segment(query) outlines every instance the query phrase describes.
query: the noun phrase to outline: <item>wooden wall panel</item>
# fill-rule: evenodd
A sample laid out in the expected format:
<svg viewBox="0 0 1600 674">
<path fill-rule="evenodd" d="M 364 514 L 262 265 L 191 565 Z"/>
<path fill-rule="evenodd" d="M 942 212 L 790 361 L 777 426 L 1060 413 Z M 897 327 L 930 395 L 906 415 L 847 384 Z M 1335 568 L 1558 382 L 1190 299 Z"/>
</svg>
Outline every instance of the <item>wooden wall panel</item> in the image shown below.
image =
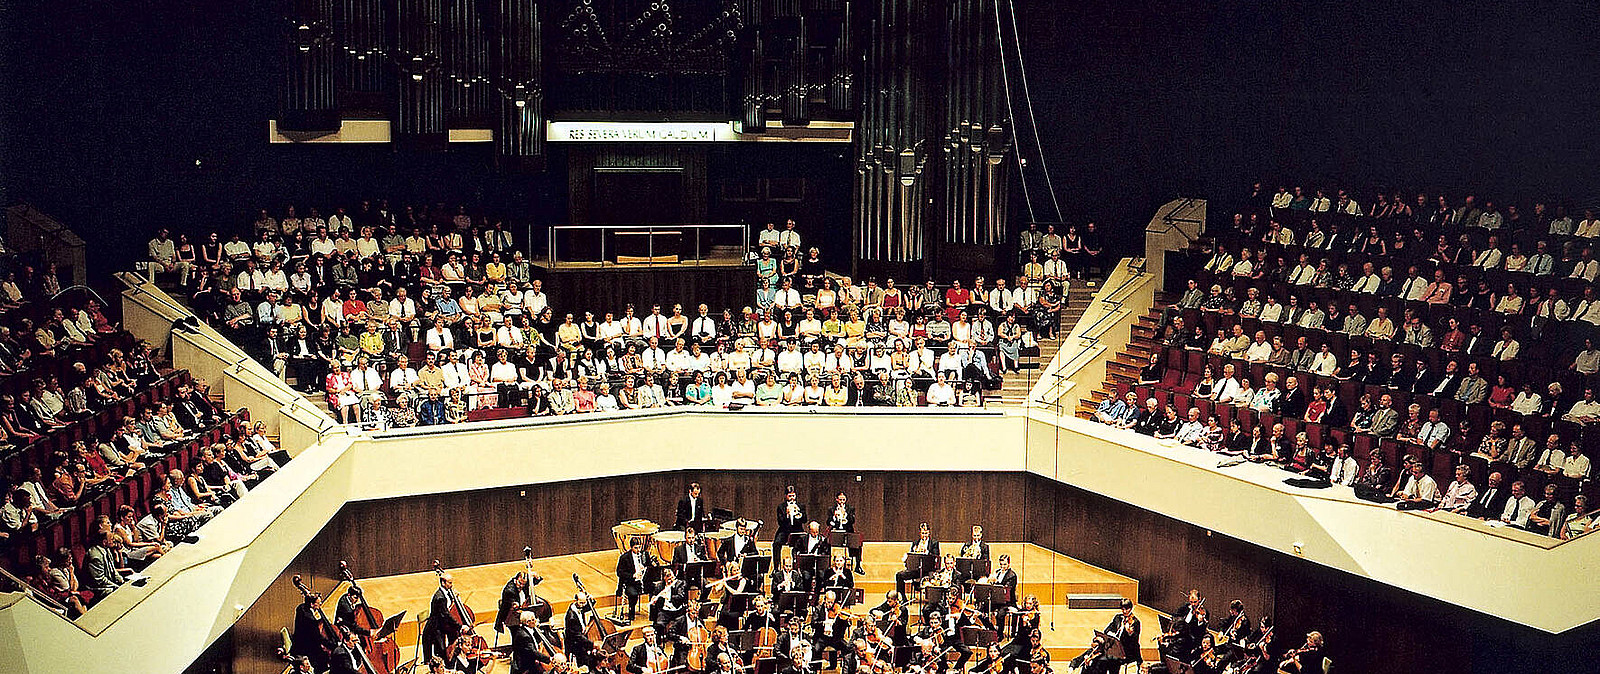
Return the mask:
<svg viewBox="0 0 1600 674">
<path fill-rule="evenodd" d="M 611 525 L 636 516 L 670 524 L 676 501 L 692 480 L 703 484 L 709 505 L 771 522 L 786 485 L 794 484 L 811 517 L 821 520 L 840 489 L 850 495 L 867 540 L 908 540 L 919 522 L 929 520 L 941 541 L 964 540 L 972 523 L 983 523 L 990 541 L 1030 541 L 1140 581 L 1140 601 L 1170 612 L 1190 587 L 1201 589 L 1219 619 L 1229 599 L 1243 599 L 1252 615 L 1272 614 L 1280 623 L 1279 635 L 1298 641 L 1309 628 L 1325 632 L 1343 672 L 1502 672 L 1575 671 L 1600 645 L 1600 624 L 1554 637 L 1265 549 L 1041 477 L 1015 473 L 881 472 L 856 473 L 801 472 L 683 471 L 348 504 L 232 629 L 234 671 L 250 674 L 280 674 L 283 665 L 271 655 L 280 628 L 287 625 L 300 598 L 287 578 L 301 572 L 320 589 L 330 587 L 338 559 L 347 559 L 362 577 L 422 571 L 435 556 L 449 567 L 519 559 L 523 545 L 531 545 L 539 557 L 611 548 Z"/>
</svg>

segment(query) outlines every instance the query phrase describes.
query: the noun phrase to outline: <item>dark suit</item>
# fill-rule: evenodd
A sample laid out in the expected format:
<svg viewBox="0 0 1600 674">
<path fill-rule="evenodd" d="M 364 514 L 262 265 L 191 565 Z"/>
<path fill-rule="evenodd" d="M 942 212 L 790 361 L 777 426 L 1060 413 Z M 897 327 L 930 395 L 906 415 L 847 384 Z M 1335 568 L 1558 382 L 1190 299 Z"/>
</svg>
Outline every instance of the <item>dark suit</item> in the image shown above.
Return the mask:
<svg viewBox="0 0 1600 674">
<path fill-rule="evenodd" d="M 921 578 L 923 574 L 914 573 L 903 569 L 895 573 L 895 577 L 897 590 L 904 596 L 905 590 L 905 581 L 914 579 Z M 930 538 L 925 553 L 931 555 L 934 560 L 940 559 L 939 542 Z M 920 540 L 913 543 L 911 545 L 910 551 L 915 551 Z M 937 568 L 937 561 L 934 567 Z"/>
<path fill-rule="evenodd" d="M 430 603 L 429 615 L 423 629 L 421 649 L 423 662 L 435 654 L 442 657 L 447 647 L 460 634 L 461 624 L 455 620 L 450 610 L 453 604 L 459 604 L 461 600 L 452 592 L 440 586 L 435 592 Z"/>
<path fill-rule="evenodd" d="M 517 622 L 517 617 L 512 612 L 519 607 L 528 606 L 531 602 L 531 597 L 528 589 L 517 586 L 515 576 L 503 588 L 494 626 L 496 632 L 504 632 L 506 627 Z"/>
<path fill-rule="evenodd" d="M 628 602 L 628 611 L 627 616 L 630 620 L 636 615 L 636 605 L 638 597 L 645 593 L 645 587 L 642 578 L 648 577 L 649 569 L 652 563 L 648 552 L 640 551 L 637 556 L 631 551 L 620 554 L 616 568 L 618 583 L 617 594 L 626 597 Z M 641 567 L 645 573 L 640 573 Z"/>
<path fill-rule="evenodd" d="M 335 645 L 329 660 L 329 674 L 365 674 L 360 655 L 344 643 Z"/>
<path fill-rule="evenodd" d="M 843 518 L 839 517 L 839 509 L 836 503 L 834 508 L 830 509 L 830 514 L 828 524 L 830 531 L 850 533 L 854 533 L 856 524 L 856 512 L 854 507 L 847 504 L 844 508 Z M 862 551 L 860 547 L 849 548 L 849 553 L 859 569 L 862 556 Z"/>
<path fill-rule="evenodd" d="M 771 596 L 775 603 L 780 594 L 786 591 L 791 592 L 809 592 L 810 586 L 810 579 L 807 573 L 796 569 L 791 569 L 787 571 L 779 570 L 771 576 Z"/>
<path fill-rule="evenodd" d="M 1349 413 L 1347 408 L 1342 401 L 1336 397 L 1328 403 L 1327 409 L 1321 421 L 1324 424 L 1335 427 L 1347 426 L 1349 419 Z"/>
<path fill-rule="evenodd" d="M 1487 486 L 1480 490 L 1475 498 L 1469 505 L 1466 511 L 1467 516 L 1482 518 L 1498 518 L 1504 511 L 1505 504 L 1509 497 L 1510 490 L 1504 485 L 1492 488 Z"/>
<path fill-rule="evenodd" d="M 537 663 L 549 663 L 550 659 L 540 648 L 540 639 L 535 633 L 533 628 L 519 624 L 511 624 L 509 628 L 511 644 L 511 674 L 531 674 L 535 669 Z"/>
<path fill-rule="evenodd" d="M 801 536 L 800 540 L 795 549 L 795 554 L 804 554 L 821 555 L 827 558 L 831 553 L 831 546 L 826 536 L 819 533 L 814 539 L 808 534 Z"/>
<path fill-rule="evenodd" d="M 979 542 L 975 544 L 969 541 L 963 544 L 957 556 L 960 557 L 981 559 L 986 560 L 990 559 L 990 552 L 987 542 Z M 972 549 L 976 547 L 975 551 Z"/>
<path fill-rule="evenodd" d="M 641 642 L 634 647 L 630 653 L 629 662 L 625 670 L 631 674 L 641 674 L 650 669 L 649 661 L 651 654 L 649 644 Z M 659 639 L 655 649 L 655 655 L 663 660 L 667 658 L 666 652 Z"/>
<path fill-rule="evenodd" d="M 847 565 L 836 569 L 831 567 L 822 573 L 817 580 L 819 591 L 842 587 L 845 591 L 840 597 L 841 602 L 847 599 L 850 592 L 854 587 L 854 574 Z"/>
<path fill-rule="evenodd" d="M 686 584 L 680 580 L 676 580 L 669 585 L 664 584 L 657 590 L 650 602 L 651 620 L 657 627 L 658 634 L 663 632 L 667 626 L 681 617 L 687 611 L 688 591 Z"/>
<path fill-rule="evenodd" d="M 991 575 L 990 584 L 1003 586 L 1008 589 L 1007 602 L 996 604 L 994 608 L 1002 608 L 1017 605 L 1016 589 L 1018 584 L 1018 577 L 1014 570 L 1006 569 L 995 569 Z"/>
<path fill-rule="evenodd" d="M 564 619 L 563 636 L 564 651 L 574 660 L 574 665 L 592 667 L 594 663 L 594 655 L 595 643 L 585 634 L 590 619 L 589 614 L 589 609 L 580 609 L 576 603 L 569 606 Z"/>
<path fill-rule="evenodd" d="M 772 552 L 772 568 L 779 568 L 781 548 L 787 544 L 790 534 L 803 531 L 806 520 L 804 506 L 795 501 L 797 515 L 791 515 L 788 510 L 788 500 L 778 505 L 776 512 L 777 529 L 774 533 Z"/>
<path fill-rule="evenodd" d="M 1303 418 L 1308 405 L 1308 401 L 1304 387 L 1298 387 L 1292 390 L 1286 390 L 1280 399 L 1279 406 L 1280 412 L 1283 416 L 1295 418 Z"/>
<path fill-rule="evenodd" d="M 334 644 L 326 642 L 320 631 L 320 621 L 309 606 L 303 603 L 296 607 L 290 655 L 308 657 L 316 671 L 325 671 L 328 664 L 330 651 Z"/>
<path fill-rule="evenodd" d="M 686 496 L 678 501 L 676 512 L 674 529 L 681 530 L 694 526 L 700 531 L 704 531 L 703 527 L 709 519 L 709 513 L 706 508 L 703 497 L 690 497 Z"/>
<path fill-rule="evenodd" d="M 689 579 L 685 569 L 686 565 L 690 563 L 689 553 L 692 547 L 687 543 L 678 547 L 674 552 L 672 564 L 680 579 Z M 695 562 L 701 562 L 714 561 L 706 549 L 703 542 L 692 546 L 695 553 Z M 697 577 L 694 581 L 694 587 L 704 587 L 705 577 Z"/>
</svg>

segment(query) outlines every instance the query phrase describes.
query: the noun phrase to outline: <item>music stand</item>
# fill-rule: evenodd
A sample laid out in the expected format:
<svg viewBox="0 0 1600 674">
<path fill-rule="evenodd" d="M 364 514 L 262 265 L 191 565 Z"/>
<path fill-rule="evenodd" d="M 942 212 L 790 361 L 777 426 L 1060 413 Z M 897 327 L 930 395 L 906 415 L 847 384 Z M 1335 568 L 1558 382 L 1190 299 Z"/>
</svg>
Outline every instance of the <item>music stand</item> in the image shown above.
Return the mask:
<svg viewBox="0 0 1600 674">
<path fill-rule="evenodd" d="M 769 572 L 771 564 L 770 558 L 764 555 L 754 554 L 750 554 L 743 557 L 741 563 L 741 574 L 747 578 L 757 579 Z"/>
<path fill-rule="evenodd" d="M 920 650 L 920 646 L 904 646 L 894 648 L 893 660 L 896 668 L 904 668 L 910 661 Z"/>
<path fill-rule="evenodd" d="M 988 647 L 998 642 L 999 638 L 998 632 L 978 626 L 970 626 L 962 627 L 961 636 L 962 643 L 970 647 Z"/>
<path fill-rule="evenodd" d="M 976 558 L 955 558 L 956 570 L 964 577 L 974 579 L 987 576 L 990 570 L 990 562 L 988 559 Z"/>
<path fill-rule="evenodd" d="M 793 550 L 797 550 L 800 546 L 803 539 L 807 534 L 802 531 L 800 532 L 791 532 L 788 536 L 784 543 L 786 548 L 787 547 Z"/>
<path fill-rule="evenodd" d="M 974 601 L 983 606 L 986 612 L 992 610 L 995 605 L 1007 605 L 1011 602 L 1010 588 L 1004 585 L 988 584 L 975 584 L 972 590 Z"/>
<path fill-rule="evenodd" d="M 730 594 L 729 605 L 728 611 L 733 614 L 742 615 L 751 609 L 756 593 L 750 592 L 745 593 L 734 593 Z"/>
<path fill-rule="evenodd" d="M 862 548 L 863 538 L 861 534 L 852 532 L 836 531 L 830 531 L 826 537 L 831 547 L 844 547 L 852 550 Z"/>
<path fill-rule="evenodd" d="M 1125 659 L 1126 654 L 1121 640 L 1099 630 L 1094 630 L 1095 638 L 1104 639 L 1107 644 L 1105 651 L 1106 657 L 1120 661 Z"/>
<path fill-rule="evenodd" d="M 683 577 L 688 586 L 699 588 L 703 587 L 705 578 L 707 578 L 709 573 L 714 573 L 717 566 L 717 561 L 703 561 L 686 563 L 682 571 Z"/>
<path fill-rule="evenodd" d="M 402 610 L 388 617 L 373 637 L 377 640 L 381 640 L 395 634 L 404 618 L 406 611 Z"/>
<path fill-rule="evenodd" d="M 629 636 L 629 631 L 619 631 L 607 636 L 603 641 L 603 646 L 602 650 L 614 651 L 622 651 L 626 646 Z"/>
<path fill-rule="evenodd" d="M 754 670 L 755 674 L 775 674 L 778 668 L 778 658 L 774 657 L 769 657 L 765 658 L 757 658 Z"/>
<path fill-rule="evenodd" d="M 938 561 L 933 555 L 925 553 L 907 553 L 904 564 L 906 571 L 919 578 L 926 575 L 934 566 Z"/>
<path fill-rule="evenodd" d="M 864 589 L 859 587 L 851 589 L 847 596 L 845 607 L 861 604 L 864 600 Z"/>
<path fill-rule="evenodd" d="M 807 607 L 809 603 L 809 592 L 783 592 L 779 594 L 778 603 L 780 613 L 793 613 L 804 611 Z"/>
<path fill-rule="evenodd" d="M 709 621 L 716 615 L 720 608 L 716 602 L 700 602 L 698 609 L 698 618 L 703 622 Z"/>
<path fill-rule="evenodd" d="M 730 509 L 713 507 L 710 511 L 708 519 L 712 524 L 712 528 L 719 528 L 725 522 L 736 519 L 733 512 Z"/>
<path fill-rule="evenodd" d="M 949 588 L 937 586 L 929 586 L 923 588 L 924 596 L 923 598 L 925 606 L 942 607 L 945 605 L 945 601 Z"/>
<path fill-rule="evenodd" d="M 1167 670 L 1170 674 L 1195 674 L 1194 667 L 1190 664 L 1185 663 L 1178 659 L 1169 655 L 1163 655 L 1162 659 L 1166 666 Z"/>
<path fill-rule="evenodd" d="M 831 564 L 828 556 L 817 554 L 798 554 L 793 556 L 795 568 L 804 572 L 813 577 L 816 577 L 827 570 Z"/>
</svg>

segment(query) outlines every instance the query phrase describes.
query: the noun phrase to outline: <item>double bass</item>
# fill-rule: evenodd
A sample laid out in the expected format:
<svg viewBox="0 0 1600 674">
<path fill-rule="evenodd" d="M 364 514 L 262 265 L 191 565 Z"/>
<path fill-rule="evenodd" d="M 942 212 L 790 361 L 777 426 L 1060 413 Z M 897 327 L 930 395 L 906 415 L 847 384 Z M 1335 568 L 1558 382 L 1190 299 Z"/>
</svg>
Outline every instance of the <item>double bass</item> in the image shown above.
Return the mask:
<svg viewBox="0 0 1600 674">
<path fill-rule="evenodd" d="M 358 639 L 367 658 L 374 666 L 374 674 L 390 674 L 398 666 L 400 657 L 399 648 L 389 636 L 378 637 L 376 633 L 384 626 L 384 617 L 382 612 L 368 604 L 364 594 L 345 561 L 340 561 L 339 570 L 343 579 L 349 583 L 358 601 L 352 613 L 352 623 L 358 630 Z"/>
<path fill-rule="evenodd" d="M 324 641 L 331 656 L 333 644 L 338 644 L 344 642 L 344 631 L 332 622 L 321 607 L 312 607 L 313 615 L 317 622 L 319 635 Z M 307 599 L 314 597 L 321 598 L 314 591 L 305 584 L 298 573 L 292 576 L 292 584 L 301 592 L 303 597 Z M 370 660 L 364 649 L 358 649 L 355 651 L 359 656 L 361 666 L 370 674 L 381 674 Z"/>
<path fill-rule="evenodd" d="M 460 633 L 451 636 L 445 651 L 445 660 L 454 661 L 459 658 L 477 663 L 480 668 L 488 665 L 495 656 L 486 639 L 475 632 L 476 620 L 475 612 L 456 596 L 455 601 L 449 602 L 448 611 L 452 620 L 461 626 Z M 434 560 L 432 564 L 435 575 L 442 579 L 445 573 L 444 569 L 438 560 Z M 447 590 L 454 596 L 454 589 Z"/>
<path fill-rule="evenodd" d="M 612 650 L 606 646 L 607 640 L 616 633 L 617 628 L 607 621 L 601 619 L 596 609 L 593 601 L 577 573 L 573 573 L 572 577 L 578 591 L 591 598 L 586 609 L 589 615 L 585 636 L 596 645 L 595 661 L 597 668 L 620 672 L 629 662 L 629 655 L 621 649 Z"/>
</svg>

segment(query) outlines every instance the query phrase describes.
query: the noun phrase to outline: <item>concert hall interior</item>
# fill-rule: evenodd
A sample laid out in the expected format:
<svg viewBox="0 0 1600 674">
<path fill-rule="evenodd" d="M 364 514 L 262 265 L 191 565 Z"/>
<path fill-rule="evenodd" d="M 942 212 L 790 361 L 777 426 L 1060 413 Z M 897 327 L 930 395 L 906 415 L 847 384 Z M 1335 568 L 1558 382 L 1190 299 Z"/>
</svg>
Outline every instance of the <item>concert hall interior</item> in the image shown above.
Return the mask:
<svg viewBox="0 0 1600 674">
<path fill-rule="evenodd" d="M 1600 660 L 1600 481 L 1600 163 L 1600 60 L 1592 58 L 1594 3 L 1419 0 L 1395 4 L 1054 0 L 272 0 L 250 3 L 0 2 L 0 630 L 0 673 L 228 674 L 1481 674 L 1591 671 Z"/>
</svg>

